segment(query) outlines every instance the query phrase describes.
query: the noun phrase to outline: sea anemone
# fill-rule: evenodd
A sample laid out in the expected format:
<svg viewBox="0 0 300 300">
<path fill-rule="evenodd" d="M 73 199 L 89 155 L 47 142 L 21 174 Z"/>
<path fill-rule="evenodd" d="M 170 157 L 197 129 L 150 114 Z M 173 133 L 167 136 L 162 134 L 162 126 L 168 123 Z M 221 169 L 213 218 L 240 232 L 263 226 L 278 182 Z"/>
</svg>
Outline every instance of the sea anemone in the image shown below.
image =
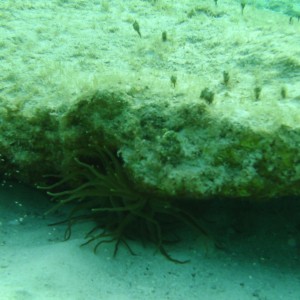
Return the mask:
<svg viewBox="0 0 300 300">
<path fill-rule="evenodd" d="M 121 243 L 125 245 L 131 254 L 135 255 L 128 243 L 130 239 L 139 240 L 144 243 L 149 242 L 153 243 L 161 253 L 169 260 L 178 263 L 187 262 L 172 258 L 165 249 L 165 245 L 170 239 L 170 233 L 177 223 L 184 223 L 196 230 L 203 235 L 207 235 L 206 231 L 188 209 L 184 208 L 174 199 L 156 193 L 141 191 L 131 181 L 119 157 L 103 146 L 97 152 L 97 162 L 83 162 L 82 159 L 75 158 L 77 168 L 69 174 L 60 178 L 56 183 L 39 188 L 48 190 L 48 193 L 56 203 L 46 214 L 54 211 L 69 203 L 75 204 L 71 210 L 66 220 L 51 225 L 66 223 L 67 227 L 65 234 L 65 240 L 70 239 L 72 226 L 76 222 L 84 220 L 93 220 L 96 225 L 86 236 L 87 241 L 83 245 L 95 242 L 94 252 L 101 244 L 115 242 L 114 255 L 115 256 Z"/>
</svg>

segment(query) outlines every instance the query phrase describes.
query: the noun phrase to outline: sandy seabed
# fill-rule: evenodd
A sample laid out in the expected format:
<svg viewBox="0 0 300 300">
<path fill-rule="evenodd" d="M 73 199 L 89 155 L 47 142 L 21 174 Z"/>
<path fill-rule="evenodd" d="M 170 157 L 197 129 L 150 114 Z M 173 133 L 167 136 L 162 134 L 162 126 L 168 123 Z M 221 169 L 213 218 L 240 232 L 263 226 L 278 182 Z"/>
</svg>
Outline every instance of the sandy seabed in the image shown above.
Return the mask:
<svg viewBox="0 0 300 300">
<path fill-rule="evenodd" d="M 180 265 L 168 261 L 150 245 L 144 247 L 137 242 L 130 242 L 137 256 L 133 256 L 121 246 L 116 257 L 112 258 L 113 244 L 103 244 L 95 255 L 92 246 L 79 247 L 84 241 L 84 235 L 90 228 L 91 224 L 84 223 L 75 225 L 71 239 L 67 241 L 62 240 L 66 226 L 47 226 L 64 218 L 64 212 L 60 212 L 44 217 L 43 215 L 50 205 L 44 194 L 19 184 L 7 184 L 0 189 L 0 250 L 1 254 L 0 269 L 0 300 L 43 299 L 193 299 L 273 299 L 300 299 L 300 256 L 299 205 L 296 198 L 273 204 L 272 209 L 268 212 L 269 204 L 260 204 L 259 210 L 252 206 L 247 209 L 239 210 L 233 206 L 207 209 L 205 218 L 210 220 L 214 238 L 225 246 L 220 249 L 183 229 L 181 235 L 181 242 L 168 246 L 169 253 L 178 259 L 191 259 L 188 263 Z"/>
</svg>

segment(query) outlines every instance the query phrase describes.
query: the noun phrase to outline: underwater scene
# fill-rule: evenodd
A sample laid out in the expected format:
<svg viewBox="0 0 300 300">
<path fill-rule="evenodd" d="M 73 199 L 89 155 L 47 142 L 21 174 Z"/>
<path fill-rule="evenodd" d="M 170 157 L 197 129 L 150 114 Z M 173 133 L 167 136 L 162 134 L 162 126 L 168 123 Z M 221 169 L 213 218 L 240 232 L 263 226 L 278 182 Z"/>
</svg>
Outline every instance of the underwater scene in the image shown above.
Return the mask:
<svg viewBox="0 0 300 300">
<path fill-rule="evenodd" d="M 300 23 L 300 2 L 295 0 L 54 0 L 1 0 L 0 6 L 0 300 L 54 299 L 119 300 L 159 299 L 168 300 L 228 300 L 299 300 L 300 296 L 300 57 L 299 43 Z"/>
</svg>

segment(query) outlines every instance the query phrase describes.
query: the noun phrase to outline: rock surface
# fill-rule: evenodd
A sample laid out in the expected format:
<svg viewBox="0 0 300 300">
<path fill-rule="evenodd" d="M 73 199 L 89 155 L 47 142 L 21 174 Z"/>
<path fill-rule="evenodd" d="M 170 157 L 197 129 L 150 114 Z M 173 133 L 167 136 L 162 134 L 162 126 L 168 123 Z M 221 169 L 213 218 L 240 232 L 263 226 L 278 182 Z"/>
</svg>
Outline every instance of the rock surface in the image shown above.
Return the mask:
<svg viewBox="0 0 300 300">
<path fill-rule="evenodd" d="M 297 38 L 299 24 L 288 24 L 288 16 L 248 7 L 242 17 L 238 3 L 224 1 L 216 8 L 214 4 L 200 5 L 195 1 L 179 5 L 169 1 L 148 2 L 135 0 L 125 6 L 122 1 L 98 2 L 41 3 L 16 1 L 15 7 L 1 3 L 1 35 L 6 37 L 0 52 L 3 61 L 0 85 L 0 167 L 3 179 L 12 178 L 32 184 L 42 181 L 42 175 L 71 172 L 74 165 L 74 157 L 81 156 L 92 159 L 97 155 L 97 148 L 104 145 L 121 158 L 129 175 L 136 185 L 170 195 L 202 199 L 216 197 L 274 197 L 300 194 L 300 130 L 299 61 Z M 134 20 L 139 20 L 142 38 L 131 28 Z M 167 31 L 167 40 L 161 39 L 162 31 Z"/>
</svg>

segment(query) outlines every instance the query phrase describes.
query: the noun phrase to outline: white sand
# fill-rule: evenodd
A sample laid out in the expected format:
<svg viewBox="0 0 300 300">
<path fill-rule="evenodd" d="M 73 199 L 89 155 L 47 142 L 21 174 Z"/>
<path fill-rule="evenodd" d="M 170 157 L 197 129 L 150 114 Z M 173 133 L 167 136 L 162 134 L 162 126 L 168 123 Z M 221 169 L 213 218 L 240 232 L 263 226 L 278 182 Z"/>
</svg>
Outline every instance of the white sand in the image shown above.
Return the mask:
<svg viewBox="0 0 300 300">
<path fill-rule="evenodd" d="M 217 213 L 211 213 L 215 208 L 208 209 L 206 217 L 211 220 L 218 220 L 218 226 L 212 225 L 215 237 L 223 242 L 225 249 L 219 250 L 212 246 L 204 243 L 202 239 L 191 236 L 184 232 L 182 242 L 168 247 L 169 253 L 179 259 L 190 259 L 189 263 L 181 265 L 168 261 L 151 246 L 144 248 L 137 243 L 130 243 L 137 255 L 131 256 L 124 247 L 120 247 L 117 257 L 112 259 L 113 245 L 102 245 L 95 256 L 91 246 L 80 247 L 84 234 L 90 228 L 90 224 L 77 224 L 70 240 L 63 241 L 65 226 L 48 227 L 47 224 L 63 219 L 62 213 L 42 218 L 43 212 L 49 207 L 43 194 L 23 186 L 14 184 L 12 188 L 6 185 L 0 189 L 0 251 L 1 255 L 0 268 L 0 300 L 51 299 L 173 299 L 255 299 L 268 300 L 287 299 L 292 300 L 300 299 L 300 258 L 299 205 L 292 201 L 286 205 L 286 209 L 281 205 L 271 213 L 263 208 L 258 211 L 242 212 L 233 207 L 229 209 L 220 208 Z"/>
</svg>

